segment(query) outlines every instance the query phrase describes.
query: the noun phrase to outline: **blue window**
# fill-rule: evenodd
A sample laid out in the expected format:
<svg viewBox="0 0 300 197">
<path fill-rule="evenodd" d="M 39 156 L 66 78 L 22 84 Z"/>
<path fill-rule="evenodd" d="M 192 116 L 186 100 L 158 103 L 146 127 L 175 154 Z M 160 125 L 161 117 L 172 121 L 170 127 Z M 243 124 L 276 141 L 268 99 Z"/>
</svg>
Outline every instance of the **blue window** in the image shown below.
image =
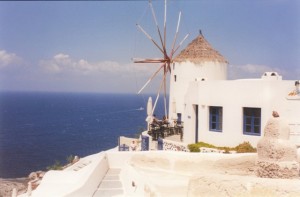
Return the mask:
<svg viewBox="0 0 300 197">
<path fill-rule="evenodd" d="M 222 132 L 222 116 L 223 112 L 222 107 L 218 107 L 212 106 L 209 108 L 209 130 L 212 131 Z"/>
<path fill-rule="evenodd" d="M 247 107 L 243 108 L 243 133 L 249 135 L 256 135 L 260 136 L 261 134 L 261 108 L 245 108 Z"/>
</svg>

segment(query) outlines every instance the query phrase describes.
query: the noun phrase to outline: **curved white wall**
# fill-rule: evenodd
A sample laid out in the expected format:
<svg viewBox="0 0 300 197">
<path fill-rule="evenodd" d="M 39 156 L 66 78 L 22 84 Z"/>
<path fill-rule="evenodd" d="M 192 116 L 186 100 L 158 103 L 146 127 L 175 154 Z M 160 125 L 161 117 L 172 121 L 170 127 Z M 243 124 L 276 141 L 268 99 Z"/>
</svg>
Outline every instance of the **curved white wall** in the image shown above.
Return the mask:
<svg viewBox="0 0 300 197">
<path fill-rule="evenodd" d="M 190 82 L 198 81 L 202 79 L 209 80 L 209 81 L 214 80 L 227 80 L 227 64 L 223 63 L 215 62 L 205 62 L 198 64 L 193 63 L 189 61 L 185 62 L 175 63 L 171 66 L 170 89 L 169 112 L 169 119 L 176 118 L 176 113 L 184 113 L 184 98 L 187 92 Z M 176 82 L 175 80 L 176 77 Z"/>
</svg>

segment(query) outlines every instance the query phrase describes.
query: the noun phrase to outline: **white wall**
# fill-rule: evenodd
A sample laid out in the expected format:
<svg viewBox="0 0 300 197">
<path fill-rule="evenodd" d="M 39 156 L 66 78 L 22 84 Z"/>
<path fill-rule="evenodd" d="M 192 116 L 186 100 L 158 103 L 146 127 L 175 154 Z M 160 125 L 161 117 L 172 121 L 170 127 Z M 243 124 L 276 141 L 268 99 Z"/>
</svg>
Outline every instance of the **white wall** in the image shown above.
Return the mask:
<svg viewBox="0 0 300 197">
<path fill-rule="evenodd" d="M 105 155 L 105 152 L 100 152 L 100 153 L 88 156 L 79 160 L 79 161 L 68 168 L 62 171 L 48 171 L 45 175 L 40 185 L 33 191 L 31 196 L 36 197 L 45 197 L 62 196 L 69 197 L 67 196 L 75 197 L 79 197 L 92 196 L 100 182 L 105 175 L 109 167 L 108 162 Z M 76 171 L 72 170 L 78 166 L 84 163 L 88 164 L 86 166 Z"/>
<path fill-rule="evenodd" d="M 189 83 L 195 81 L 203 79 L 210 80 L 223 80 L 227 79 L 227 64 L 215 62 L 205 62 L 200 64 L 196 64 L 189 62 L 175 63 L 171 66 L 170 86 L 169 115 L 170 119 L 175 118 L 177 113 L 184 113 L 184 98 L 187 92 L 188 86 L 189 88 Z M 176 75 L 176 81 L 174 80 Z"/>
<path fill-rule="evenodd" d="M 273 110 L 277 111 L 281 117 L 286 118 L 291 123 L 300 123 L 300 100 L 287 100 L 286 97 L 290 91 L 294 88 L 294 81 L 283 81 L 279 80 L 275 81 L 265 80 L 257 79 L 259 80 L 245 80 L 223 81 L 209 81 L 193 82 L 191 83 L 185 98 L 186 103 L 184 120 L 185 124 L 184 131 L 184 143 L 195 143 L 195 113 L 193 108 L 196 103 L 199 107 L 198 130 L 198 141 L 202 141 L 220 146 L 229 146 L 233 147 L 245 141 L 249 141 L 254 147 L 263 134 L 264 127 L 267 121 L 271 116 Z M 243 107 L 248 107 L 261 108 L 261 136 L 243 135 Z M 223 128 L 222 132 L 215 132 L 209 131 L 209 106 L 223 106 Z M 294 141 L 299 141 L 300 145 L 300 136 L 298 135 Z M 299 129 L 300 127 L 296 127 L 294 128 Z"/>
</svg>

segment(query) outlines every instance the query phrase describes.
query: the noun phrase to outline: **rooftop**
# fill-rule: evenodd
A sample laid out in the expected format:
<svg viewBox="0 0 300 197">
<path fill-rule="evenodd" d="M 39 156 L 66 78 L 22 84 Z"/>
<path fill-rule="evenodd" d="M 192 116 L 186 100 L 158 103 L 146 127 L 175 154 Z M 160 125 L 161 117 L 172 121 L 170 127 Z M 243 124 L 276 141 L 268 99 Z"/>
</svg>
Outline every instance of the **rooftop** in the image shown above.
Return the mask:
<svg viewBox="0 0 300 197">
<path fill-rule="evenodd" d="M 210 61 L 215 62 L 224 63 L 228 64 L 228 62 L 219 52 L 212 48 L 212 47 L 209 42 L 205 39 L 201 32 L 200 35 L 190 43 L 189 43 L 187 47 L 181 51 L 179 55 L 173 60 L 176 62 L 181 62 L 190 61 L 194 63 L 201 63 Z"/>
</svg>

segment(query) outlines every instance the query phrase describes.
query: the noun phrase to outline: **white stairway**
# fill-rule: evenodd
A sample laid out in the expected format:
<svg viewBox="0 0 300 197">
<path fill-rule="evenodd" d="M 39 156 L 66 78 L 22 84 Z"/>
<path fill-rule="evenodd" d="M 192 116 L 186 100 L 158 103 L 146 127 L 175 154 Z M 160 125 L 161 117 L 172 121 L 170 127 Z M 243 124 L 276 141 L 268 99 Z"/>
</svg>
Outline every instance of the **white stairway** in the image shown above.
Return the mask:
<svg viewBox="0 0 300 197">
<path fill-rule="evenodd" d="M 110 197 L 116 195 L 121 195 L 124 193 L 122 183 L 119 176 L 121 170 L 119 169 L 109 169 L 94 194 L 93 197 Z"/>
</svg>

